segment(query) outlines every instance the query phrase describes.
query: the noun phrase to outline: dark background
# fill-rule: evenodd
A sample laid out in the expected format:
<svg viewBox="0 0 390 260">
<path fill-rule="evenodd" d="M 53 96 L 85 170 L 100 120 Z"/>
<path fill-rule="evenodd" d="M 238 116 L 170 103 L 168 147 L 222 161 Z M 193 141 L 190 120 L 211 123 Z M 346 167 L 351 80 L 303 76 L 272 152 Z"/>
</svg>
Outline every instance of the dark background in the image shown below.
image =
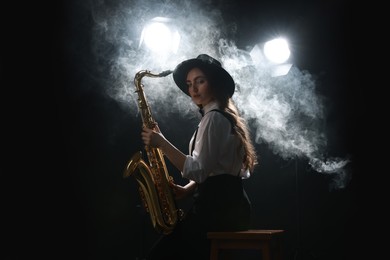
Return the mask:
<svg viewBox="0 0 390 260">
<path fill-rule="evenodd" d="M 138 137 L 141 125 L 139 120 L 118 106 L 115 101 L 106 99 L 96 85 L 94 74 L 95 61 L 90 48 L 92 20 L 85 4 L 75 1 L 34 4 L 18 3 L 6 5 L 4 11 L 7 15 L 2 17 L 4 26 L 1 52 L 2 58 L 1 69 L 4 95 L 2 105 L 4 163 L 3 180 L 3 233 L 5 244 L 5 259 L 29 259 L 33 256 L 43 259 L 142 259 L 157 237 L 150 225 L 149 217 L 140 205 L 136 182 L 132 179 L 122 179 L 122 173 L 131 155 L 143 147 Z M 357 123 L 367 114 L 360 104 L 364 101 L 360 64 L 356 54 L 359 44 L 358 32 L 362 27 L 356 8 L 347 1 L 256 1 L 214 1 L 217 8 L 225 8 L 225 19 L 237 20 L 238 28 L 237 45 L 244 47 L 270 23 L 293 21 L 291 30 L 300 35 L 294 59 L 297 66 L 319 76 L 318 91 L 330 99 L 326 131 L 329 136 L 329 154 L 337 156 L 351 155 L 351 162 L 347 167 L 353 178 L 345 189 L 329 191 L 331 177 L 312 171 L 305 160 L 298 159 L 286 161 L 273 154 L 264 144 L 256 146 L 262 162 L 257 171 L 245 184 L 254 207 L 253 223 L 255 228 L 286 230 L 284 241 L 284 259 L 351 259 L 365 254 L 364 241 L 358 237 L 371 235 L 369 229 L 359 229 L 364 222 L 368 227 L 377 226 L 371 219 L 372 210 L 365 179 L 374 170 L 366 171 L 366 160 L 371 157 L 362 151 L 368 144 L 361 141 L 367 127 Z M 186 129 L 182 136 L 165 133 L 168 139 L 185 139 Z M 183 128 L 180 120 L 164 123 Z M 187 147 L 184 141 L 179 146 Z M 263 28 L 254 24 L 262 24 Z"/>
</svg>

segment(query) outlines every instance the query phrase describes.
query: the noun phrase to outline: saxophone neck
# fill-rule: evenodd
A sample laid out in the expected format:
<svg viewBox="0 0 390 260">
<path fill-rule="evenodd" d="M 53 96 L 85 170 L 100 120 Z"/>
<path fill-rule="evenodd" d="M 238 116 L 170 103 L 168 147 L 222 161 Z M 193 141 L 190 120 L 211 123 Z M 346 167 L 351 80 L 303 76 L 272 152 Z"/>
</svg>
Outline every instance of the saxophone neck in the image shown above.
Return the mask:
<svg viewBox="0 0 390 260">
<path fill-rule="evenodd" d="M 160 77 L 164 77 L 169 75 L 174 71 L 170 70 L 166 70 L 160 73 L 159 74 Z"/>
<path fill-rule="evenodd" d="M 144 76 L 153 77 L 165 77 L 169 75 L 174 71 L 170 70 L 166 70 L 159 73 L 152 73 L 151 71 L 147 70 L 141 70 L 136 73 L 134 80 L 137 81 L 141 81 Z"/>
<path fill-rule="evenodd" d="M 164 71 L 160 73 L 153 73 L 148 70 L 141 70 L 135 74 L 134 80 L 134 84 L 136 89 L 136 91 L 138 94 L 138 104 L 141 111 L 142 120 L 144 124 L 145 125 L 149 128 L 155 127 L 154 126 L 155 122 L 152 116 L 152 113 L 143 90 L 142 78 L 146 76 L 151 77 L 164 77 L 172 73 L 174 71 L 168 70 Z"/>
</svg>

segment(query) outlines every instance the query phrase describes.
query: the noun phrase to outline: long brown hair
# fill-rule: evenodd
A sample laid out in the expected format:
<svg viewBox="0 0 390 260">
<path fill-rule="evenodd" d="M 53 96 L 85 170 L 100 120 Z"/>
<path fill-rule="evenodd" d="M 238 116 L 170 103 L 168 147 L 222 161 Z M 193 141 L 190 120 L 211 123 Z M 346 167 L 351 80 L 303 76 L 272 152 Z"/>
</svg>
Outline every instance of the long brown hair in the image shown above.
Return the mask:
<svg viewBox="0 0 390 260">
<path fill-rule="evenodd" d="M 249 129 L 246 120 L 242 117 L 241 117 L 239 112 L 231 97 L 224 90 L 224 86 L 220 86 L 217 78 L 214 77 L 213 74 L 206 70 L 200 68 L 206 76 L 208 81 L 214 97 L 219 104 L 221 109 L 227 114 L 234 126 L 233 128 L 235 132 L 239 138 L 242 146 L 238 147 L 239 151 L 243 146 L 245 152 L 245 156 L 243 162 L 245 169 L 249 169 L 253 173 L 254 168 L 258 163 L 257 155 L 251 138 Z"/>
</svg>

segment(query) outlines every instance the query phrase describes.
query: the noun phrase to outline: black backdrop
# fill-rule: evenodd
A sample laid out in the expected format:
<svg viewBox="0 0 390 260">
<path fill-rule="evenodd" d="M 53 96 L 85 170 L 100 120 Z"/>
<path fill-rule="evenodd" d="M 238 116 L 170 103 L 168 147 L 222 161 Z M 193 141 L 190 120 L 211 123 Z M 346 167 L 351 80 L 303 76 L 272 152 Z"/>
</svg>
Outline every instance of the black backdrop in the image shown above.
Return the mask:
<svg viewBox="0 0 390 260">
<path fill-rule="evenodd" d="M 94 58 L 89 50 L 90 42 L 91 18 L 85 6 L 74 0 L 62 3 L 21 4 L 7 5 L 5 9 L 8 15 L 3 17 L 4 33 L 2 44 L 3 106 L 4 155 L 3 199 L 5 259 L 24 259 L 33 257 L 53 259 L 72 258 L 97 259 L 141 259 L 157 238 L 146 214 L 141 207 L 135 181 L 122 178 L 122 172 L 130 156 L 142 146 L 135 136 L 139 134 L 140 122 L 128 114 L 113 101 L 107 100 L 94 86 L 93 75 L 89 74 L 94 65 Z M 285 259 L 350 259 L 364 253 L 363 242 L 356 237 L 362 222 L 367 223 L 368 201 L 362 191 L 366 163 L 361 151 L 364 146 L 359 142 L 366 127 L 356 124 L 365 112 L 360 106 L 363 98 L 360 86 L 361 78 L 356 78 L 360 66 L 354 51 L 348 47 L 357 40 L 355 32 L 361 29 L 355 12 L 346 1 L 309 1 L 311 8 L 299 13 L 308 3 L 299 0 L 293 9 L 283 10 L 285 14 L 298 16 L 303 19 L 302 40 L 304 49 L 297 59 L 298 66 L 316 73 L 327 70 L 320 91 L 333 101 L 333 109 L 329 116 L 330 152 L 354 155 L 350 167 L 353 177 L 347 188 L 332 192 L 328 190 L 329 177 L 311 171 L 303 160 L 285 161 L 276 156 L 264 144 L 256 147 L 262 158 L 261 174 L 255 175 L 245 184 L 254 206 L 254 227 L 268 229 L 285 229 Z M 250 41 L 253 21 L 260 12 L 266 17 L 279 5 L 278 1 L 270 3 L 241 3 L 230 15 L 240 17 L 239 23 L 244 29 L 239 38 L 240 44 Z M 167 138 L 181 138 L 167 134 Z"/>
</svg>

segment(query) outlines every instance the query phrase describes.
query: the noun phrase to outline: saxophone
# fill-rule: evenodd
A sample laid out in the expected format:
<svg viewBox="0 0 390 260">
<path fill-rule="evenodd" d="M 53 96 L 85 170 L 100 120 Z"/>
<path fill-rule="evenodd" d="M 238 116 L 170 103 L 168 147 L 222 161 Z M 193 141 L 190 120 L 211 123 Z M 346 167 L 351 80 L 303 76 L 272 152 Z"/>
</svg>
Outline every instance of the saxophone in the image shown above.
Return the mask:
<svg viewBox="0 0 390 260">
<path fill-rule="evenodd" d="M 145 149 L 148 163 L 142 159 L 142 152 L 140 151 L 134 154 L 131 158 L 124 172 L 123 177 L 134 176 L 139 185 L 138 189 L 145 209 L 149 213 L 153 227 L 159 233 L 166 234 L 170 234 L 177 223 L 183 216 L 183 210 L 177 208 L 171 188 L 168 183 L 174 180 L 168 173 L 164 158 L 163 152 L 159 148 L 155 148 L 145 145 Z M 153 77 L 164 77 L 172 73 L 169 69 L 158 74 L 154 74 L 147 70 L 141 70 L 134 76 L 134 83 L 138 97 L 138 104 L 141 114 L 143 125 L 149 128 L 153 128 L 156 123 L 152 116 L 151 110 L 147 102 L 143 89 L 142 79 L 144 76 Z"/>
</svg>

